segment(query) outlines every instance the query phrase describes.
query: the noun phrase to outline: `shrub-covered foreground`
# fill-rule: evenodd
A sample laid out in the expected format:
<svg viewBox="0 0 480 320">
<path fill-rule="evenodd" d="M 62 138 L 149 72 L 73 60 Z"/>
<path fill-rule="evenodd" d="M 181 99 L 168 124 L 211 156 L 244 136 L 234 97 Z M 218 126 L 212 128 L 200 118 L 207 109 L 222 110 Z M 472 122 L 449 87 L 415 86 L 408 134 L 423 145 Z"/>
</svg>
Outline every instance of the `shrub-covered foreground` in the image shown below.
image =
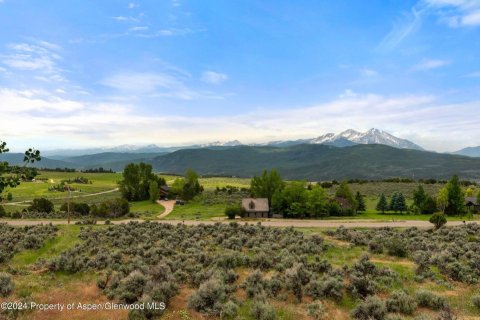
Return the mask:
<svg viewBox="0 0 480 320">
<path fill-rule="evenodd" d="M 12 258 L 14 254 L 23 250 L 40 248 L 46 240 L 55 236 L 58 230 L 57 226 L 49 225 L 43 225 L 19 227 L 13 227 L 4 223 L 0 223 L 0 263 L 6 262 Z"/>
<path fill-rule="evenodd" d="M 302 306 L 304 313 L 315 319 L 329 318 L 325 305 L 344 305 L 348 300 L 355 303 L 350 317 L 357 319 L 380 319 L 416 315 L 419 307 L 428 309 L 440 316 L 453 316 L 451 308 L 445 299 L 428 291 L 411 292 L 411 288 L 403 288 L 402 277 L 391 269 L 374 264 L 366 254 L 350 264 L 335 268 L 327 259 L 327 252 L 330 247 L 319 235 L 308 235 L 290 228 L 284 229 L 264 227 L 260 225 L 218 224 L 191 227 L 150 222 L 125 224 L 99 228 L 88 227 L 82 230 L 80 237 L 83 241 L 46 263 L 50 270 L 76 273 L 87 270 L 97 272 L 100 276 L 97 284 L 109 298 L 125 303 L 148 302 L 165 302 L 168 310 L 170 300 L 186 287 L 195 288 L 188 300 L 188 308 L 214 318 L 237 319 L 240 312 L 244 318 L 246 308 L 251 319 L 280 319 L 276 309 L 286 301 L 292 305 Z M 410 255 L 412 250 L 409 245 L 402 251 L 402 245 L 416 233 L 417 243 L 427 250 L 431 247 L 433 257 L 437 251 L 446 255 L 441 247 L 454 242 L 456 236 L 473 246 L 476 242 L 477 227 L 468 226 L 431 232 L 412 229 L 405 231 L 395 231 L 387 229 L 373 230 L 366 232 L 340 229 L 332 234 L 339 238 L 363 245 L 381 236 L 386 244 L 377 243 L 376 250 L 390 250 L 394 253 Z M 144 310 L 130 313 L 131 319 L 151 319 L 162 315 L 162 310 Z M 468 262 L 461 260 L 460 265 L 467 266 Z"/>
<path fill-rule="evenodd" d="M 474 224 L 468 224 L 452 228 L 441 228 L 437 230 L 410 228 L 403 230 L 388 228 L 383 228 L 368 230 L 358 230 L 342 228 L 328 233 L 340 240 L 348 241 L 354 244 L 367 246 L 372 253 L 378 253 L 385 252 L 392 256 L 409 257 L 416 263 L 417 281 L 434 277 L 432 267 L 436 267 L 440 272 L 451 280 L 473 284 L 478 283 L 480 278 L 480 225 Z"/>
</svg>

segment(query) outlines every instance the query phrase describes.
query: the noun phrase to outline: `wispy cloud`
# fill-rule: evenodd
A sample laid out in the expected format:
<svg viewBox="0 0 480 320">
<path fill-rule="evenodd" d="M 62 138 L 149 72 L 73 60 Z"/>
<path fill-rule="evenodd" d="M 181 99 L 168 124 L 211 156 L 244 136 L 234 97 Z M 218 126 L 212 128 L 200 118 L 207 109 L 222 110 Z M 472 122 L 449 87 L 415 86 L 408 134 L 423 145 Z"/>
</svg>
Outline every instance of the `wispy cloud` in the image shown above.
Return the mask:
<svg viewBox="0 0 480 320">
<path fill-rule="evenodd" d="M 228 79 L 228 76 L 226 74 L 212 71 L 204 71 L 202 75 L 201 80 L 204 82 L 212 84 L 220 84 L 224 82 Z"/>
<path fill-rule="evenodd" d="M 100 82 L 104 85 L 114 89 L 125 95 L 143 96 L 148 95 L 152 97 L 168 97 L 182 100 L 205 99 L 219 99 L 223 98 L 222 96 L 211 92 L 197 90 L 188 85 L 189 77 L 182 73 L 175 72 L 175 70 L 169 70 L 171 71 L 142 73 L 140 72 L 124 72 L 112 75 Z"/>
<path fill-rule="evenodd" d="M 412 70 L 422 71 L 434 69 L 442 67 L 450 64 L 451 62 L 446 60 L 434 59 L 424 59 L 419 63 L 412 67 Z"/>
<path fill-rule="evenodd" d="M 403 13 L 403 16 L 399 20 L 395 21 L 392 29 L 383 39 L 377 47 L 377 51 L 383 52 L 387 52 L 392 50 L 395 48 L 405 39 L 411 34 L 420 28 L 422 21 L 422 16 L 424 11 L 418 8 L 413 7 L 410 12 Z"/>
<path fill-rule="evenodd" d="M 378 75 L 378 72 L 375 70 L 368 68 L 364 68 L 361 70 L 361 74 L 364 76 L 369 77 L 374 77 Z"/>
<path fill-rule="evenodd" d="M 425 5 L 441 18 L 439 20 L 452 27 L 469 27 L 480 26 L 480 1 L 476 0 L 424 0 Z"/>
<path fill-rule="evenodd" d="M 480 77 L 480 70 L 478 71 L 472 72 L 468 74 L 467 74 L 463 77 L 472 77 L 477 78 L 475 77 Z"/>
<path fill-rule="evenodd" d="M 47 81 L 64 82 L 66 81 L 63 75 L 63 70 L 58 66 L 58 62 L 63 59 L 59 54 L 61 47 L 55 44 L 49 42 L 36 40 L 31 43 L 12 43 L 6 46 L 7 50 L 4 54 L 0 55 L 3 65 L 11 69 L 33 72 L 38 72 L 39 74 L 33 76 Z"/>
<path fill-rule="evenodd" d="M 124 22 L 139 22 L 139 19 L 135 17 L 129 16 L 115 16 L 111 18 L 117 21 Z"/>
<path fill-rule="evenodd" d="M 138 7 L 140 6 L 136 3 L 131 2 L 131 3 L 128 4 L 128 8 L 131 9 L 133 9 Z"/>
</svg>

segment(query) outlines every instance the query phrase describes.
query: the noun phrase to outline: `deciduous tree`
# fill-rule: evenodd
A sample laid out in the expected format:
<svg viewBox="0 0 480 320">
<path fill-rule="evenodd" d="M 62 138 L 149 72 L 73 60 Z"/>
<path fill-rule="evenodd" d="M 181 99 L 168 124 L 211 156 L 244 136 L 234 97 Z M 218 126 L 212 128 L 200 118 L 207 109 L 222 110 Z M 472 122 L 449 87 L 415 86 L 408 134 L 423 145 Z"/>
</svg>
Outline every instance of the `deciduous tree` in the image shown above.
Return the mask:
<svg viewBox="0 0 480 320">
<path fill-rule="evenodd" d="M 269 172 L 264 170 L 261 176 L 254 176 L 251 181 L 251 192 L 253 196 L 267 198 L 269 202 L 269 205 L 272 205 L 272 199 L 275 192 L 282 189 L 285 185 L 283 180 L 277 171 L 274 169 Z"/>
<path fill-rule="evenodd" d="M 465 212 L 465 201 L 463 191 L 462 191 L 458 176 L 455 175 L 447 184 L 448 199 L 447 204 L 445 210 L 445 214 L 450 215 L 463 215 Z"/>
</svg>

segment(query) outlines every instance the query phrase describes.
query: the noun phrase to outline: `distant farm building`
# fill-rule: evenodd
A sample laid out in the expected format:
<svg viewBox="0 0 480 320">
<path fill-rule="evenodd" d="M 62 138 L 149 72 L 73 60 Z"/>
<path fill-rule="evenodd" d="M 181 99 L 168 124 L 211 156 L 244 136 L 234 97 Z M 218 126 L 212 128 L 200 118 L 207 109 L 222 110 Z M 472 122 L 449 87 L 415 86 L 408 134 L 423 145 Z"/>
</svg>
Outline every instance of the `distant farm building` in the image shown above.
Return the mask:
<svg viewBox="0 0 480 320">
<path fill-rule="evenodd" d="M 245 212 L 245 217 L 254 218 L 268 218 L 269 214 L 269 208 L 268 199 L 266 198 L 245 198 L 243 199 L 242 200 L 242 207 Z"/>
<path fill-rule="evenodd" d="M 465 198 L 465 204 L 469 210 L 469 211 L 474 212 L 480 212 L 480 205 L 477 198 L 475 197 L 469 197 Z"/>
</svg>

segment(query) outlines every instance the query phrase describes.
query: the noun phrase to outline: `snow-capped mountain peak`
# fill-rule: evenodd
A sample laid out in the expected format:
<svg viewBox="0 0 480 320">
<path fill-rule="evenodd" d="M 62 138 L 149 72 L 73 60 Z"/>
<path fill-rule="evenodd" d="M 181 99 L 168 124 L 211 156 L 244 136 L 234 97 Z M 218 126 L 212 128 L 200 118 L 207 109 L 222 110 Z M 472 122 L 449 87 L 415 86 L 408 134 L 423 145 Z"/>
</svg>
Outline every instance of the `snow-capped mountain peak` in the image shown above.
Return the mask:
<svg viewBox="0 0 480 320">
<path fill-rule="evenodd" d="M 223 142 L 219 141 L 215 141 L 210 143 L 199 145 L 202 147 L 217 147 L 236 146 L 241 145 L 243 144 L 239 141 L 237 140 L 233 140 L 231 141 Z"/>
<path fill-rule="evenodd" d="M 365 132 L 361 132 L 351 129 L 346 130 L 338 134 L 330 133 L 325 134 L 313 139 L 307 140 L 307 143 L 314 144 L 328 144 L 336 146 L 346 146 L 356 144 L 380 144 L 387 145 L 392 147 L 401 148 L 423 150 L 421 147 L 410 141 L 396 137 L 380 129 L 373 128 Z"/>
</svg>

